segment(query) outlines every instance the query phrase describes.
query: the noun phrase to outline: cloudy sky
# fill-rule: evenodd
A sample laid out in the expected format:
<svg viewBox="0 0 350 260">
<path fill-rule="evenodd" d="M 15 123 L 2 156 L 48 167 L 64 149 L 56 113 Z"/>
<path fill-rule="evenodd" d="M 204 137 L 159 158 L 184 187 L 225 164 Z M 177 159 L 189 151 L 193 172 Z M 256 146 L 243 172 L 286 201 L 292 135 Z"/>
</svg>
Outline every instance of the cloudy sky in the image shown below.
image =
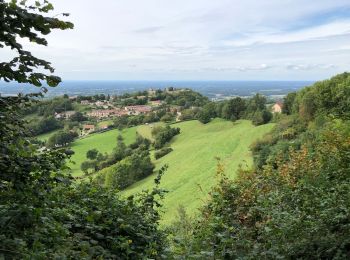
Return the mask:
<svg viewBox="0 0 350 260">
<path fill-rule="evenodd" d="M 54 31 L 48 38 L 49 48 L 31 46 L 31 50 L 38 56 L 49 59 L 57 69 L 56 73 L 65 79 L 150 80 L 316 80 L 326 78 L 337 73 L 350 70 L 350 0 L 320 0 L 316 1 L 298 0 L 175 0 L 51 0 L 55 7 L 54 13 L 68 12 L 72 15 L 68 18 L 75 24 L 75 29 L 70 31 Z"/>
</svg>

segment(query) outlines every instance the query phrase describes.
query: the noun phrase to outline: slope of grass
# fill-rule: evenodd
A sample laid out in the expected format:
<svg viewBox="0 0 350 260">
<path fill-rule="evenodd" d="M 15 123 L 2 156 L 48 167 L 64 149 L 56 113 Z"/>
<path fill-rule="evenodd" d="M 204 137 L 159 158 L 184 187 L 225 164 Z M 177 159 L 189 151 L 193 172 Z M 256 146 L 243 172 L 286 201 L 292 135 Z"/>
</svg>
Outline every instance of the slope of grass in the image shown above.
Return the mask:
<svg viewBox="0 0 350 260">
<path fill-rule="evenodd" d="M 154 141 L 152 134 L 152 129 L 157 126 L 165 126 L 165 123 L 161 122 L 155 122 L 157 123 L 152 123 L 138 126 L 137 131 L 139 134 L 145 138 L 150 139 L 148 140 Z"/>
<path fill-rule="evenodd" d="M 166 195 L 163 209 L 165 212 L 163 218 L 163 224 L 168 224 L 173 220 L 176 215 L 179 205 L 183 205 L 190 215 L 194 215 L 207 197 L 207 193 L 216 181 L 215 175 L 217 162 L 215 157 L 220 157 L 225 169 L 226 174 L 231 178 L 235 177 L 236 171 L 241 163 L 245 167 L 250 167 L 252 164 L 252 159 L 249 147 L 254 141 L 262 137 L 273 128 L 273 124 L 269 124 L 256 127 L 252 125 L 250 121 L 242 120 L 234 123 L 220 119 L 216 119 L 208 124 L 204 125 L 197 121 L 188 121 L 173 125 L 181 128 L 181 133 L 173 139 L 171 146 L 174 151 L 154 162 L 157 170 L 166 163 L 169 167 L 161 182 L 161 187 L 169 191 Z M 134 184 L 122 193 L 125 196 L 139 192 L 145 189 L 150 189 L 154 186 L 153 181 L 155 174 L 154 174 Z"/>
<path fill-rule="evenodd" d="M 41 141 L 46 142 L 49 138 L 60 130 L 61 130 L 63 129 L 59 129 L 55 130 L 36 136 L 37 139 Z"/>
<path fill-rule="evenodd" d="M 91 149 L 96 149 L 102 153 L 111 153 L 113 149 L 117 143 L 117 137 L 120 133 L 123 136 L 125 144 L 128 145 L 135 141 L 136 137 L 136 127 L 131 127 L 133 128 L 128 128 L 121 131 L 117 129 L 112 130 L 101 133 L 92 134 L 82 139 L 78 139 L 78 140 L 72 143 L 71 147 L 75 154 L 70 158 L 76 164 L 70 163 L 68 164 L 72 170 L 72 176 L 78 176 L 82 175 L 82 171 L 80 169 L 80 164 L 86 160 L 86 152 Z"/>
<path fill-rule="evenodd" d="M 41 116 L 36 113 L 31 113 L 33 114 L 29 114 L 24 117 L 25 120 L 28 121 L 38 121 L 44 118 L 42 117 L 44 116 Z"/>
<path fill-rule="evenodd" d="M 104 120 L 97 123 L 99 124 L 96 124 L 100 127 L 103 125 L 108 125 L 109 126 L 113 124 L 113 120 Z"/>
</svg>

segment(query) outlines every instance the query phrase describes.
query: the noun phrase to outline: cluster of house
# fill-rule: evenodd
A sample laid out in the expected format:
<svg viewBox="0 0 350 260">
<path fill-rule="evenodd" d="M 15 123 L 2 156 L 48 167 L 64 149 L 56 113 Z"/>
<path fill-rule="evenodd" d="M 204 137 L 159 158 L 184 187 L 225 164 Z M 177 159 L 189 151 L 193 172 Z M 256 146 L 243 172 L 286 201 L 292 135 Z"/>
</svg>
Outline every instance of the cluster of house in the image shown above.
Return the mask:
<svg viewBox="0 0 350 260">
<path fill-rule="evenodd" d="M 277 102 L 273 105 L 271 109 L 272 109 L 272 113 L 282 113 L 282 111 L 283 103 L 279 101 Z"/>
<path fill-rule="evenodd" d="M 104 109 L 96 110 L 91 110 L 93 111 L 87 113 L 88 117 L 100 119 L 104 118 L 117 117 L 128 115 L 137 115 L 144 114 L 148 113 L 152 111 L 152 107 L 147 105 L 135 105 L 133 106 L 127 106 L 123 108 Z M 55 113 L 55 118 L 58 119 L 68 119 L 77 112 L 75 111 L 67 111 L 65 112 L 59 113 Z M 160 105 L 162 101 L 151 101 L 154 106 Z"/>
<path fill-rule="evenodd" d="M 95 110 L 92 111 L 86 114 L 90 117 L 99 118 L 118 117 L 126 115 L 136 115 L 148 113 L 152 111 L 152 107 L 151 106 L 143 105 L 138 105 L 134 106 L 127 106 L 122 109 L 117 108 L 113 109 Z"/>
<path fill-rule="evenodd" d="M 127 112 L 123 110 L 119 109 L 105 109 L 103 110 L 93 110 L 86 114 L 90 117 L 99 118 L 105 118 L 117 116 L 117 117 L 125 115 L 127 115 Z"/>
<path fill-rule="evenodd" d="M 99 107 L 104 107 L 102 108 L 106 109 L 111 106 L 110 102 L 105 100 L 101 101 L 92 102 L 88 100 L 83 100 L 79 103 L 82 105 L 87 105 Z"/>
<path fill-rule="evenodd" d="M 132 106 L 127 106 L 124 108 L 128 115 L 136 115 L 148 113 L 152 111 L 152 107 L 151 106 L 143 105 L 136 105 Z"/>
<path fill-rule="evenodd" d="M 60 113 L 55 112 L 54 117 L 57 119 L 68 119 L 76 113 L 76 111 L 68 111 Z"/>
<path fill-rule="evenodd" d="M 96 130 L 105 130 L 109 128 L 108 124 L 104 124 L 99 126 L 96 126 L 92 124 L 85 124 L 84 126 L 83 124 L 82 131 L 82 135 L 85 135 L 95 131 Z"/>
</svg>

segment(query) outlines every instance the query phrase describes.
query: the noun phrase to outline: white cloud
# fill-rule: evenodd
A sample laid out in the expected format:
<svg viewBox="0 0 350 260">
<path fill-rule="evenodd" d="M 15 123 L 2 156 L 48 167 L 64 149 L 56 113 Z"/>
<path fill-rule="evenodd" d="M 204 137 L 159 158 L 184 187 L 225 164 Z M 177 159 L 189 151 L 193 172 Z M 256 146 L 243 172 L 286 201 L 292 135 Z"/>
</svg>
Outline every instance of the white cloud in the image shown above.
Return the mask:
<svg viewBox="0 0 350 260">
<path fill-rule="evenodd" d="M 228 41 L 224 42 L 224 45 L 241 47 L 242 46 L 248 46 L 256 44 L 279 44 L 299 42 L 308 41 L 321 40 L 336 36 L 346 35 L 350 35 L 350 20 L 346 20 L 342 21 L 338 21 L 323 25 L 305 29 L 297 31 L 278 33 L 274 33 L 266 32 L 248 36 L 247 39 L 239 40 Z"/>
<path fill-rule="evenodd" d="M 337 66 L 333 64 L 289 64 L 285 67 L 289 70 L 307 70 L 324 69 L 324 70 L 333 69 L 337 67 Z"/>
<path fill-rule="evenodd" d="M 337 16 L 337 11 L 350 8 L 350 2 L 346 0 L 320 0 L 316 2 L 300 0 L 287 1 L 273 0 L 260 1 L 256 0 L 179 0 L 175 1 L 165 0 L 107 0 L 100 2 L 89 0 L 51 0 L 56 8 L 55 13 L 66 12 L 72 13 L 69 19 L 75 23 L 75 29 L 70 31 L 55 31 L 48 36 L 49 46 L 45 48 L 26 44 L 38 56 L 50 60 L 57 69 L 57 73 L 67 79 L 147 79 L 151 78 L 194 79 L 305 79 L 325 78 L 335 73 L 350 69 L 350 19 L 342 15 Z M 0 49 L 0 55 L 3 59 L 11 56 L 8 50 Z M 332 12 L 331 18 L 327 19 L 328 12 Z"/>
<path fill-rule="evenodd" d="M 200 70 L 207 71 L 217 71 L 221 72 L 230 71 L 238 71 L 242 72 L 251 71 L 263 71 L 272 68 L 272 67 L 265 64 L 259 64 L 261 65 L 253 66 L 244 66 L 226 67 L 209 67 L 203 68 Z"/>
</svg>

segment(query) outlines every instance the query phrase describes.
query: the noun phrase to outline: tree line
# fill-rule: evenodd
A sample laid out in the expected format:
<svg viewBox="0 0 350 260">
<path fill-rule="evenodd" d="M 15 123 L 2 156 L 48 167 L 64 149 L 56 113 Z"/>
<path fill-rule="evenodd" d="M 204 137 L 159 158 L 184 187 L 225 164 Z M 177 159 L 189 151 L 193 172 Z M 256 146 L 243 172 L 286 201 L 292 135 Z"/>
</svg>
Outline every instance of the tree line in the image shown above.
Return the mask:
<svg viewBox="0 0 350 260">
<path fill-rule="evenodd" d="M 197 117 L 199 121 L 203 123 L 207 123 L 211 121 L 211 119 L 217 117 L 233 121 L 241 119 L 247 119 L 252 120 L 253 124 L 258 125 L 264 124 L 269 122 L 272 118 L 272 113 L 268 110 L 267 105 L 267 101 L 266 97 L 256 93 L 253 97 L 245 99 L 240 97 L 236 97 L 226 101 L 218 102 L 211 102 L 204 105 L 202 109 L 198 111 Z"/>
</svg>

